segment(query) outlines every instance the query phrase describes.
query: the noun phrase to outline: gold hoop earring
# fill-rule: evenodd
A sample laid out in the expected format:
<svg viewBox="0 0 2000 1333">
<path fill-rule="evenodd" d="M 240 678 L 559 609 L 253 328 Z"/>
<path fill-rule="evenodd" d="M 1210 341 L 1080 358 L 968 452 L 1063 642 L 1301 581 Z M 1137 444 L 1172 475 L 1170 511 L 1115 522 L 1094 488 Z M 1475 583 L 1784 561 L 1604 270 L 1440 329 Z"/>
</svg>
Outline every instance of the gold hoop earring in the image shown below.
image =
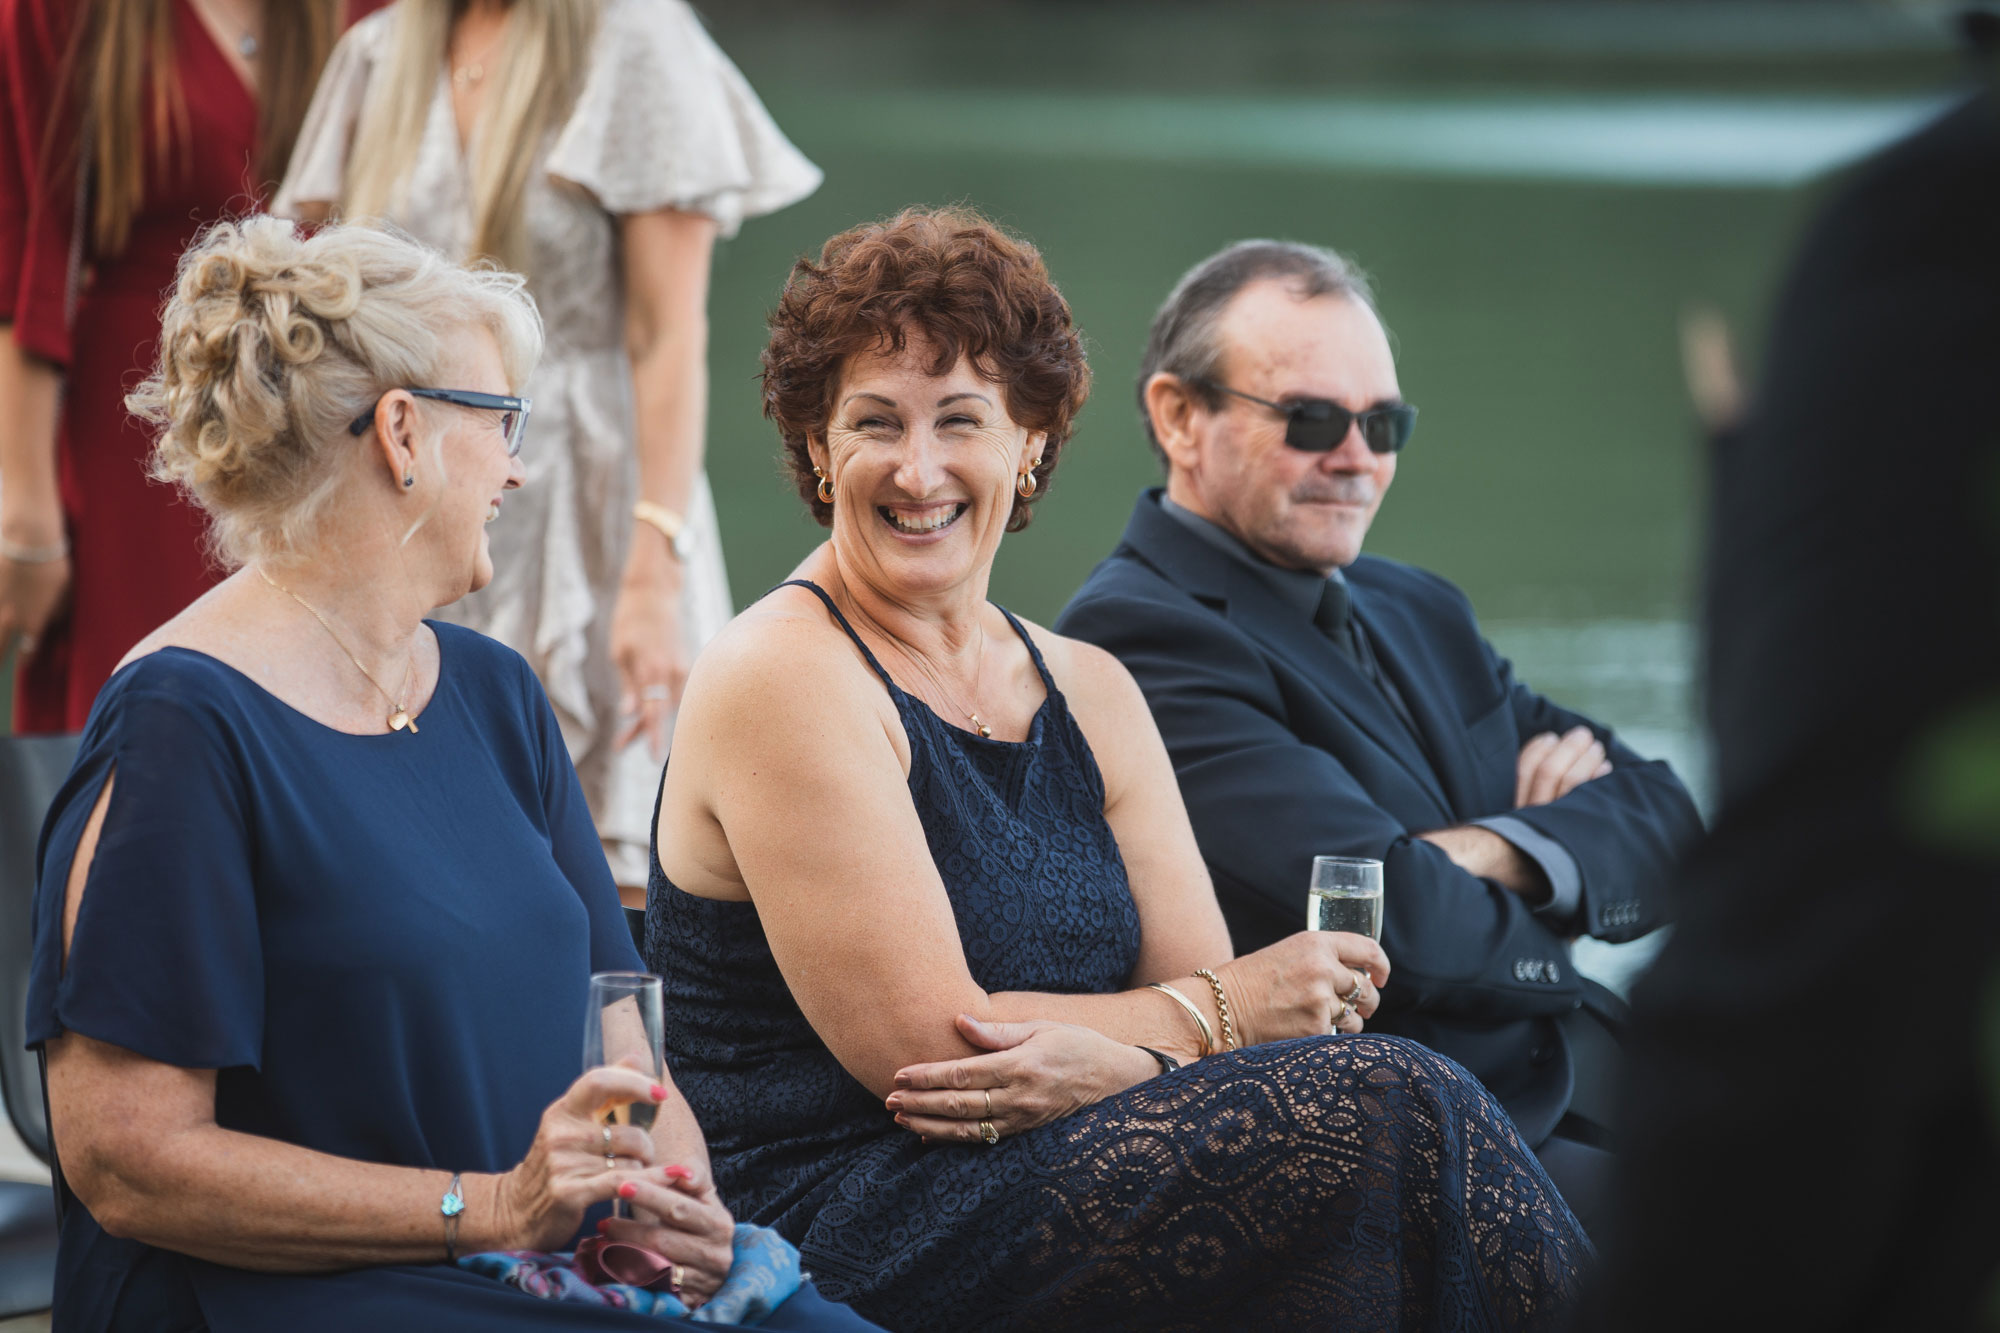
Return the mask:
<svg viewBox="0 0 2000 1333">
<path fill-rule="evenodd" d="M 1029 470 L 1021 473 L 1017 482 L 1017 492 L 1021 499 L 1026 500 L 1034 496 L 1039 486 L 1033 471 Z"/>
<path fill-rule="evenodd" d="M 816 493 L 819 500 L 826 505 L 833 505 L 834 497 L 829 476 L 820 468 L 815 466 L 812 471 L 818 479 Z"/>
</svg>

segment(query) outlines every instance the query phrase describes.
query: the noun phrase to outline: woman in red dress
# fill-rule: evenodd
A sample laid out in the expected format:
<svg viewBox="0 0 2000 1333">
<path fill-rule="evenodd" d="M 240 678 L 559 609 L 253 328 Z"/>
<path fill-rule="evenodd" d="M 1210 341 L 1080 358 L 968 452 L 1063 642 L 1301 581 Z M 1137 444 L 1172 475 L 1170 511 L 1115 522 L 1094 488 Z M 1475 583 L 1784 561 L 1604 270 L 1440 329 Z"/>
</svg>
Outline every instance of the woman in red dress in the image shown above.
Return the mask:
<svg viewBox="0 0 2000 1333">
<path fill-rule="evenodd" d="M 183 248 L 196 233 L 218 218 L 256 209 L 280 178 L 318 74 L 342 25 L 379 0 L 0 0 L 0 659 L 15 653 L 14 727 L 28 732 L 79 731 L 100 686 L 130 647 L 216 580 L 199 512 L 146 477 L 151 433 L 128 417 L 123 397 L 154 362 L 159 308 Z"/>
</svg>

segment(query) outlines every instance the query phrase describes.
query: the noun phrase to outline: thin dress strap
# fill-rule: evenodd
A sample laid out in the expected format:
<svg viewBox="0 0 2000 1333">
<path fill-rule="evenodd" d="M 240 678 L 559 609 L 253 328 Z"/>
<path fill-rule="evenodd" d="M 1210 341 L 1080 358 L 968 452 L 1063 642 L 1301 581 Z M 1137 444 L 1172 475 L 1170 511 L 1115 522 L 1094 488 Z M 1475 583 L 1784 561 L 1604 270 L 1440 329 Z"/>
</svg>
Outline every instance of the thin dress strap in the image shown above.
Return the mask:
<svg viewBox="0 0 2000 1333">
<path fill-rule="evenodd" d="M 868 664 L 884 682 L 893 694 L 899 692 L 898 687 L 825 590 L 811 580 L 795 579 L 785 581 L 775 586 L 798 586 L 809 590 L 818 597 L 863 655 Z"/>
<path fill-rule="evenodd" d="M 1027 646 L 1034 664 L 1048 693 L 1053 697 L 1059 693 L 1056 685 L 1035 642 L 1018 619 L 1003 606 L 997 607 Z"/>
</svg>

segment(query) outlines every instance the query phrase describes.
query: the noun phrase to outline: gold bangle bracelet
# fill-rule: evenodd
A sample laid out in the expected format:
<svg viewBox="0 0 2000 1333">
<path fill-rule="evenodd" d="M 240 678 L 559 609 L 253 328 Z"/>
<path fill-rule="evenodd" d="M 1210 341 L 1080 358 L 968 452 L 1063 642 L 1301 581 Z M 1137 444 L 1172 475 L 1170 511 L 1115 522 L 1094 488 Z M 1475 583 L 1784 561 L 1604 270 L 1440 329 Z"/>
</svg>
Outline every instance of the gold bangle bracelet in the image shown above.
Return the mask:
<svg viewBox="0 0 2000 1333">
<path fill-rule="evenodd" d="M 681 515 L 661 504 L 647 500 L 640 500 L 633 507 L 633 517 L 658 531 L 666 540 L 670 552 L 678 560 L 685 564 L 691 553 L 691 545 L 685 519 Z"/>
<path fill-rule="evenodd" d="M 1196 969 L 1195 975 L 1206 981 L 1210 987 L 1217 1003 L 1222 1038 L 1224 1048 L 1232 1050 L 1240 1048 L 1233 1027 L 1230 1009 L 1223 987 L 1215 973 L 1208 968 Z"/>
<path fill-rule="evenodd" d="M 1213 1053 L 1214 1047 L 1212 1031 L 1197 1007 L 1189 998 L 1166 983 L 1152 983 L 1148 988 L 1162 993 L 1170 997 L 1187 1012 L 1198 1028 L 1201 1040 L 1200 1057 L 1206 1057 Z"/>
</svg>

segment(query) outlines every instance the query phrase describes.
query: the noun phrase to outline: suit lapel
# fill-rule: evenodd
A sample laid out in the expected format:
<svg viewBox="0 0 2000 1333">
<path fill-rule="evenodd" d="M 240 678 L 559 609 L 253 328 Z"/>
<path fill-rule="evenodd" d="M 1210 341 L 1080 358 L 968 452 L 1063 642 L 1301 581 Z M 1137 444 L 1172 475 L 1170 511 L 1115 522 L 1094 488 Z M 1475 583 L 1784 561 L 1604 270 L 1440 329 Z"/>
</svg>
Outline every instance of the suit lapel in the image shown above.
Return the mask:
<svg viewBox="0 0 2000 1333">
<path fill-rule="evenodd" d="M 1248 567 L 1190 532 L 1159 507 L 1156 489 L 1141 496 L 1125 534 L 1125 544 L 1191 595 L 1220 607 L 1230 622 L 1303 675 L 1366 736 L 1401 765 L 1449 817 L 1452 806 L 1431 765 L 1373 682 L 1309 621 L 1303 619 Z"/>
<path fill-rule="evenodd" d="M 1357 569 L 1350 569 L 1348 581 L 1354 609 L 1371 641 L 1379 665 L 1392 680 L 1412 714 L 1430 752 L 1428 768 L 1448 793 L 1448 809 L 1455 820 L 1479 809 L 1478 770 L 1467 730 L 1451 703 L 1453 691 L 1435 668 L 1435 658 L 1423 650 L 1423 632 L 1399 603 L 1368 586 L 1365 573 L 1357 580 Z"/>
</svg>

